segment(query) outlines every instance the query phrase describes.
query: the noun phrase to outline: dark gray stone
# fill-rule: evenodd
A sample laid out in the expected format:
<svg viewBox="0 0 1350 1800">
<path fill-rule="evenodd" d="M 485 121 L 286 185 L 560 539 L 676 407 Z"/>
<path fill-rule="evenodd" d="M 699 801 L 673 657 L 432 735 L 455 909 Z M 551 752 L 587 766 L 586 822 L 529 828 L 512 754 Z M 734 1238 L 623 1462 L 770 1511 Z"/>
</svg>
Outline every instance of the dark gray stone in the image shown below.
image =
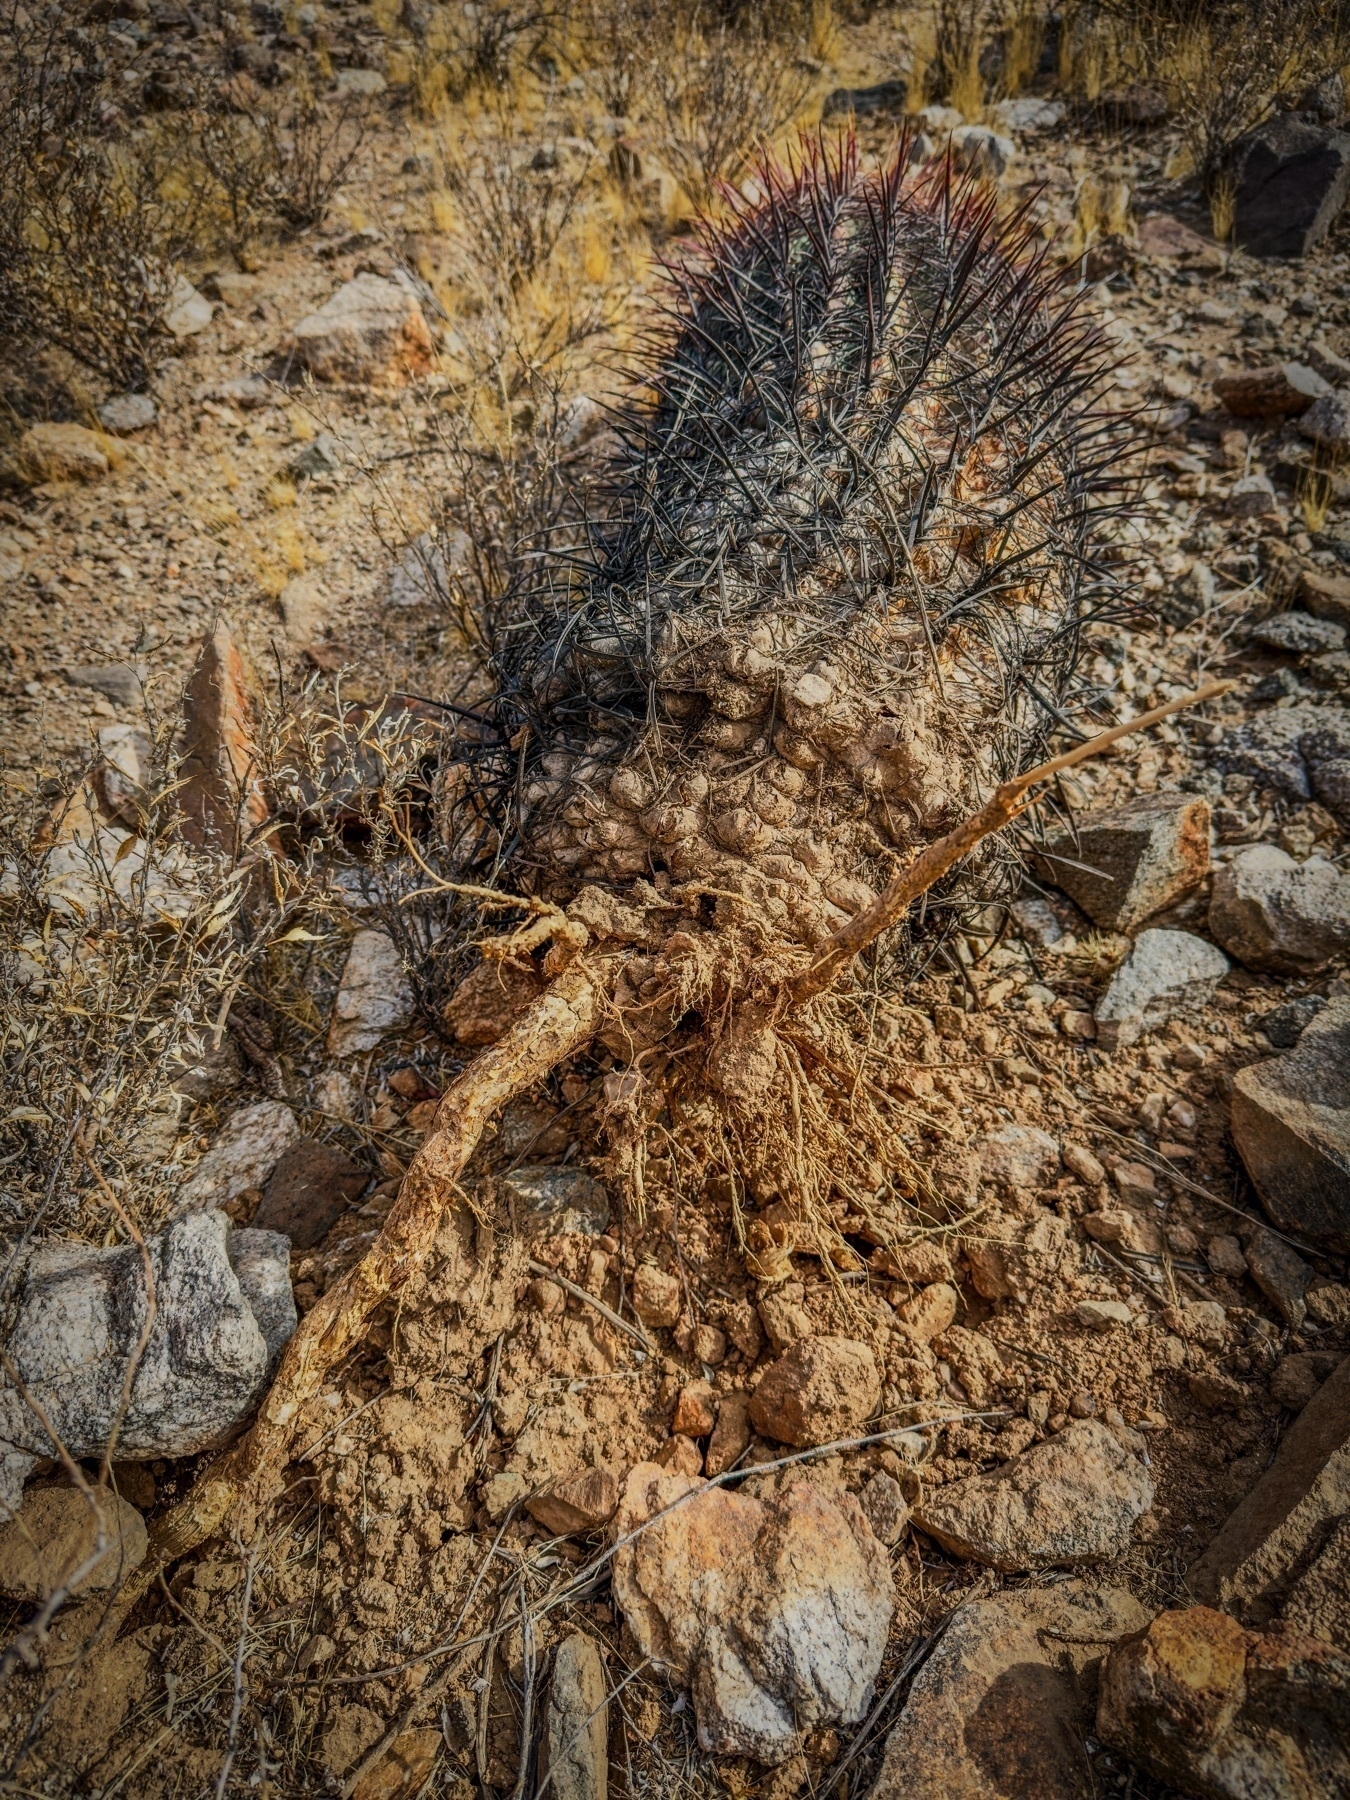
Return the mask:
<svg viewBox="0 0 1350 1800">
<path fill-rule="evenodd" d="M 1236 245 L 1254 255 L 1270 257 L 1301 257 L 1326 236 L 1350 193 L 1350 136 L 1294 113 L 1276 116 L 1239 140 L 1233 151 L 1237 176 L 1233 234 Z"/>
<path fill-rule="evenodd" d="M 902 115 L 905 110 L 909 87 L 905 81 L 896 79 L 857 89 L 840 88 L 832 91 L 825 99 L 822 117 L 826 119 L 851 115 L 857 117 L 885 114 Z"/>
<path fill-rule="evenodd" d="M 300 478 L 312 478 L 336 472 L 342 467 L 345 460 L 342 445 L 330 432 L 320 432 L 295 458 L 290 466 L 291 473 Z"/>
<path fill-rule="evenodd" d="M 517 1168 L 501 1178 L 527 1235 L 535 1236 L 570 1233 L 598 1236 L 606 1231 L 611 1213 L 606 1189 L 583 1169 L 565 1166 L 540 1165 Z"/>
<path fill-rule="evenodd" d="M 1231 1118 L 1233 1139 L 1268 1215 L 1278 1227 L 1339 1254 L 1350 1253 L 1350 998 L 1330 1002 L 1304 1030 L 1294 1051 L 1241 1069 L 1234 1078 Z"/>
<path fill-rule="evenodd" d="M 1346 639 L 1346 627 L 1331 620 L 1318 618 L 1309 613 L 1291 611 L 1260 622 L 1251 629 L 1250 636 L 1252 641 L 1267 648 L 1292 654 L 1304 655 L 1344 649 Z"/>
<path fill-rule="evenodd" d="M 1267 712 L 1231 730 L 1214 750 L 1214 762 L 1223 774 L 1250 774 L 1260 788 L 1270 788 L 1283 798 L 1304 802 L 1314 797 L 1350 826 L 1350 709 L 1340 705 L 1306 703 Z"/>
<path fill-rule="evenodd" d="M 1325 998 L 1317 995 L 1307 995 L 1274 1008 L 1256 1020 L 1257 1025 L 1275 1049 L 1283 1050 L 1294 1048 L 1306 1027 L 1326 1004 Z"/>
<path fill-rule="evenodd" d="M 142 671 L 129 664 L 116 664 L 105 666 L 69 666 L 64 671 L 66 680 L 73 685 L 89 688 L 104 695 L 119 706 L 128 707 L 138 702 L 142 694 Z"/>
<path fill-rule="evenodd" d="M 1037 874 L 1066 891 L 1098 925 L 1127 933 L 1201 883 L 1209 870 L 1210 807 L 1206 801 L 1191 794 L 1172 792 L 1138 796 L 1123 805 L 1076 818 L 1075 832 L 1050 839 L 1036 863 Z"/>
<path fill-rule="evenodd" d="M 274 1234 L 232 1230 L 224 1214 L 213 1210 L 186 1214 L 145 1243 L 154 1278 L 154 1317 L 116 1438 L 116 1456 L 121 1462 L 185 1456 L 226 1443 L 243 1427 L 266 1386 L 276 1357 L 298 1321 L 290 1290 L 287 1240 Z M 67 1242 L 41 1245 L 30 1253 L 24 1266 L 6 1351 L 28 1393 L 36 1400 L 65 1450 L 76 1459 L 103 1455 L 121 1407 L 123 1382 L 148 1314 L 146 1267 L 135 1244 L 105 1249 Z M 17 1511 L 25 1477 L 38 1459 L 56 1455 L 56 1444 L 9 1376 L 0 1382 L 0 1512 Z"/>
</svg>

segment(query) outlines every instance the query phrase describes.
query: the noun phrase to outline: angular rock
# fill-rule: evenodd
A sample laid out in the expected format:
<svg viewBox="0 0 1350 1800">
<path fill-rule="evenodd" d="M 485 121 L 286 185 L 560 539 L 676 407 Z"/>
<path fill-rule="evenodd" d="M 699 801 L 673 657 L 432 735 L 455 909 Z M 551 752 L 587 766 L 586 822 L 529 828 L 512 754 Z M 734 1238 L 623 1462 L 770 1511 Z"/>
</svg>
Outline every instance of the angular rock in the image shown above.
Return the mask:
<svg viewBox="0 0 1350 1800">
<path fill-rule="evenodd" d="M 1258 1026 L 1273 1048 L 1280 1050 L 1292 1049 L 1298 1042 L 1303 1032 L 1326 1004 L 1325 998 L 1319 995 L 1307 995 L 1285 1003 L 1260 1016 L 1257 1021 Z"/>
<path fill-rule="evenodd" d="M 1095 1734 L 1156 1777 L 1204 1800 L 1252 1800 L 1256 1797 L 1328 1796 L 1350 1792 L 1350 1659 L 1318 1640 L 1287 1630 L 1266 1636 L 1247 1631 L 1224 1613 L 1197 1607 L 1159 1614 L 1145 1634 L 1112 1648 L 1103 1666 Z"/>
<path fill-rule="evenodd" d="M 1350 1545 L 1339 1535 L 1350 1516 L 1350 1358 L 1346 1358 L 1309 1398 L 1286 1433 L 1269 1468 L 1234 1511 L 1187 1576 L 1195 1597 L 1228 1613 L 1252 1628 L 1264 1629 L 1281 1616 L 1350 1653 Z"/>
<path fill-rule="evenodd" d="M 1155 1220 L 1126 1206 L 1113 1206 L 1083 1215 L 1080 1222 L 1088 1236 L 1097 1242 L 1119 1245 L 1129 1251 L 1153 1255 L 1161 1254 L 1161 1231 Z"/>
<path fill-rule="evenodd" d="M 1144 921 L 1198 885 L 1209 871 L 1209 802 L 1191 794 L 1162 792 L 1139 796 L 1121 806 L 1084 815 L 1076 821 L 1076 835 L 1051 839 L 1037 865 L 1044 878 L 1066 891 L 1098 925 L 1129 934 Z"/>
<path fill-rule="evenodd" d="M 1339 462 L 1350 449 L 1350 390 L 1341 388 L 1315 402 L 1297 422 L 1300 433 Z"/>
<path fill-rule="evenodd" d="M 1332 389 L 1330 383 L 1312 369 L 1298 363 L 1291 362 L 1258 369 L 1244 369 L 1219 377 L 1213 384 L 1215 395 L 1228 412 L 1238 417 L 1266 417 L 1299 414 Z"/>
<path fill-rule="evenodd" d="M 859 1503 L 878 1541 L 889 1548 L 899 1542 L 909 1524 L 910 1508 L 899 1482 L 890 1474 L 880 1470 L 865 1485 L 859 1493 Z"/>
<path fill-rule="evenodd" d="M 686 1385 L 679 1394 L 671 1427 L 673 1432 L 693 1438 L 710 1436 L 717 1417 L 716 1392 L 708 1381 L 700 1380 Z"/>
<path fill-rule="evenodd" d="M 298 362 L 318 380 L 350 383 L 401 382 L 428 371 L 434 350 L 425 318 L 413 294 L 395 282 L 366 273 L 345 284 L 318 311 L 302 320 L 294 329 L 291 341 Z"/>
<path fill-rule="evenodd" d="M 1057 1142 L 1040 1128 L 1010 1124 L 987 1131 L 979 1141 L 980 1171 L 982 1179 L 1013 1191 L 1042 1188 L 1055 1179 L 1060 1165 L 1060 1151 Z"/>
<path fill-rule="evenodd" d="M 139 727 L 127 724 L 117 724 L 101 728 L 98 735 L 100 762 L 94 773 L 100 799 L 108 811 L 135 832 L 141 829 L 148 800 L 152 766 L 152 748 L 149 738 Z"/>
<path fill-rule="evenodd" d="M 337 472 L 343 465 L 347 457 L 342 444 L 331 432 L 321 431 L 296 455 L 289 466 L 289 473 L 298 480 L 311 479 Z"/>
<path fill-rule="evenodd" d="M 950 1327 L 956 1316 L 960 1301 L 958 1291 L 949 1283 L 934 1283 L 922 1289 L 905 1301 L 896 1309 L 897 1317 L 911 1335 L 922 1343 L 929 1343 Z"/>
<path fill-rule="evenodd" d="M 238 856 L 253 832 L 266 823 L 270 811 L 262 783 L 256 734 L 258 712 L 254 679 L 225 622 L 219 619 L 206 637 L 186 690 L 177 799 L 184 839 L 192 846 Z"/>
<path fill-rule="evenodd" d="M 1003 176 L 1017 155 L 1017 147 L 1013 140 L 983 124 L 958 125 L 949 135 L 953 160 L 957 165 L 995 180 Z"/>
<path fill-rule="evenodd" d="M 1292 113 L 1278 114 L 1237 141 L 1231 155 L 1236 176 L 1233 229 L 1233 243 L 1255 256 L 1287 258 L 1302 257 L 1327 235 L 1350 193 L 1350 136 Z"/>
<path fill-rule="evenodd" d="M 1298 655 L 1312 655 L 1344 649 L 1346 641 L 1346 631 L 1344 626 L 1306 612 L 1290 611 L 1257 623 L 1249 632 L 1250 640 L 1267 648 Z"/>
<path fill-rule="evenodd" d="M 769 1292 L 759 1301 L 757 1314 L 774 1354 L 779 1357 L 796 1344 L 814 1335 L 815 1327 L 800 1301 L 804 1297 L 800 1284 L 791 1283 Z"/>
<path fill-rule="evenodd" d="M 1006 131 L 1035 132 L 1055 129 L 1063 122 L 1066 109 L 1063 102 L 1028 96 L 1001 101 L 994 110 Z"/>
<path fill-rule="evenodd" d="M 1330 1002 L 1305 1029 L 1293 1051 L 1240 1070 L 1235 1077 L 1230 1113 L 1233 1139 L 1269 1217 L 1277 1226 L 1339 1254 L 1350 1253 L 1350 997 Z"/>
<path fill-rule="evenodd" d="M 584 1169 L 570 1166 L 539 1165 L 518 1167 L 500 1178 L 527 1237 L 572 1233 L 598 1237 L 606 1231 L 611 1217 L 608 1191 Z"/>
<path fill-rule="evenodd" d="M 1258 518 L 1274 516 L 1279 512 L 1278 498 L 1271 478 L 1261 473 L 1254 473 L 1237 479 L 1228 491 L 1227 504 L 1229 513 L 1236 518 Z"/>
<path fill-rule="evenodd" d="M 1278 1309 L 1287 1323 L 1296 1331 L 1302 1327 L 1306 1314 L 1304 1295 L 1313 1272 L 1293 1247 L 1263 1227 L 1255 1233 L 1246 1247 L 1245 1261 L 1254 1281 Z"/>
<path fill-rule="evenodd" d="M 749 1411 L 752 1424 L 762 1435 L 803 1449 L 857 1436 L 880 1404 L 881 1380 L 874 1356 L 868 1346 L 848 1338 L 826 1336 L 799 1341 L 765 1372 L 752 1394 Z"/>
<path fill-rule="evenodd" d="M 66 1583 L 73 1594 L 117 1588 L 143 1560 L 149 1543 L 146 1528 L 139 1512 L 120 1497 L 103 1489 L 87 1496 L 74 1486 L 30 1487 L 17 1514 L 0 1528 L 0 1592 L 12 1599 L 33 1602 L 41 1600 Z M 77 1582 L 73 1579 L 97 1552 L 100 1536 L 106 1547 L 101 1555 Z"/>
<path fill-rule="evenodd" d="M 1278 973 L 1313 974 L 1350 946 L 1350 880 L 1333 863 L 1311 856 L 1300 862 L 1275 845 L 1256 844 L 1241 850 L 1215 874 L 1208 916 L 1210 932 L 1229 954 L 1249 967 Z"/>
<path fill-rule="evenodd" d="M 101 427 L 111 435 L 128 436 L 153 426 L 158 418 L 157 406 L 149 395 L 138 393 L 114 395 L 98 407 L 98 416 Z"/>
<path fill-rule="evenodd" d="M 665 1508 L 664 1516 L 616 1552 L 612 1592 L 640 1649 L 666 1676 L 691 1689 L 701 1749 L 711 1754 L 748 1756 L 775 1766 L 800 1750 L 801 1734 L 826 1725 L 857 1723 L 866 1713 L 888 1637 L 894 1605 L 889 1561 L 851 1493 L 832 1498 L 807 1481 L 791 1481 L 766 1501 L 708 1486 L 697 1478 L 667 1474 L 653 1464 L 640 1464 L 630 1473 L 613 1531 L 620 1541 Z"/>
<path fill-rule="evenodd" d="M 619 1487 L 615 1476 L 607 1469 L 595 1468 L 555 1483 L 547 1492 L 532 1497 L 526 1504 L 531 1515 L 557 1536 L 593 1533 L 604 1527 L 613 1516 L 619 1500 Z"/>
<path fill-rule="evenodd" d="M 285 1240 L 269 1233 L 231 1231 L 224 1214 L 211 1210 L 188 1213 L 145 1242 L 154 1276 L 155 1315 L 115 1442 L 118 1459 L 132 1461 L 184 1456 L 224 1444 L 243 1426 L 266 1385 L 274 1356 L 296 1325 Z M 53 1242 L 33 1250 L 24 1262 L 6 1350 L 28 1392 L 37 1399 L 63 1446 L 75 1459 L 102 1456 L 121 1406 L 123 1381 L 148 1313 L 146 1272 L 136 1245 L 94 1250 L 85 1244 Z M 0 1384 L 0 1510 L 17 1511 L 23 1479 L 37 1460 L 57 1454 L 46 1430 L 7 1376 Z"/>
<path fill-rule="evenodd" d="M 995 1472 L 944 1485 L 923 1496 L 914 1511 L 914 1522 L 951 1552 L 1007 1570 L 1028 1570 L 1104 1561 L 1124 1552 L 1135 1522 L 1153 1503 L 1153 1483 L 1146 1468 L 1101 1421 L 1086 1420 L 1073 1422 L 1056 1436 L 1012 1459 Z"/>
<path fill-rule="evenodd" d="M 1126 1635 L 1144 1630 L 1148 1615 L 1125 1589 L 1090 1590 L 1068 1581 L 1051 1589 L 1011 1591 L 958 1605 L 914 1681 L 903 1710 L 888 1739 L 885 1758 L 869 1800 L 1031 1800 L 1098 1800 L 1083 1742 L 1096 1723 L 1096 1666 L 1103 1652 Z"/>
<path fill-rule="evenodd" d="M 632 1287 L 632 1304 L 639 1318 L 649 1327 L 660 1329 L 674 1326 L 680 1317 L 683 1301 L 683 1289 L 678 1277 L 667 1273 L 652 1264 L 640 1264 L 634 1273 Z"/>
<path fill-rule="evenodd" d="M 328 607 L 325 587 L 314 575 L 300 575 L 291 579 L 282 590 L 277 602 L 288 638 L 295 644 L 306 644 L 320 636 Z"/>
<path fill-rule="evenodd" d="M 1212 945 L 1188 932 L 1150 929 L 1141 932 L 1124 963 L 1117 969 L 1095 1011 L 1099 1043 L 1107 1050 L 1126 1047 L 1154 1028 L 1202 1008 L 1229 969 L 1229 961 Z"/>
<path fill-rule="evenodd" d="M 704 1458 L 704 1470 L 711 1479 L 735 1465 L 750 1445 L 753 1434 L 749 1416 L 749 1393 L 735 1391 L 723 1397 L 718 1408 L 716 1423 L 710 1436 Z"/>
<path fill-rule="evenodd" d="M 109 473 L 110 463 L 97 435 L 83 426 L 71 423 L 41 423 L 26 430 L 20 439 L 17 453 L 19 465 L 32 483 L 71 481 L 90 482 L 100 480 Z"/>
<path fill-rule="evenodd" d="M 245 1106 L 231 1115 L 178 1194 L 179 1211 L 222 1207 L 248 1189 L 264 1187 L 286 1151 L 300 1140 L 300 1128 L 293 1112 L 282 1102 L 268 1100 Z"/>
<path fill-rule="evenodd" d="M 484 960 L 462 980 L 443 1009 L 443 1017 L 453 1031 L 457 1044 L 477 1047 L 497 1042 L 520 1012 L 542 993 L 540 978 L 531 970 L 519 969 L 510 964 Z"/>
<path fill-rule="evenodd" d="M 979 1240 L 969 1239 L 964 1246 L 976 1291 L 987 1299 L 1012 1298 L 1022 1305 L 1057 1276 L 1070 1246 L 1071 1229 L 1067 1220 L 1040 1208 L 1029 1222 L 1001 1210 L 981 1216 Z"/>
<path fill-rule="evenodd" d="M 1303 606 L 1316 617 L 1350 628 L 1350 577 L 1335 575 L 1323 569 L 1303 569 L 1300 576 L 1298 597 Z"/>
<path fill-rule="evenodd" d="M 1129 1307 L 1123 1302 L 1086 1299 L 1075 1303 L 1075 1314 L 1080 1324 L 1093 1331 L 1105 1333 L 1131 1325 L 1134 1319 Z"/>
<path fill-rule="evenodd" d="M 1350 1286 L 1319 1277 L 1309 1284 L 1305 1297 L 1308 1313 L 1317 1323 L 1334 1327 L 1339 1331 L 1350 1329 Z"/>
<path fill-rule="evenodd" d="M 1306 802 L 1315 797 L 1343 822 L 1350 825 L 1350 710 L 1336 705 L 1301 704 L 1271 709 L 1229 732 L 1214 751 L 1215 763 L 1224 774 L 1250 774 L 1259 787 L 1268 787 L 1284 798 Z"/>
<path fill-rule="evenodd" d="M 171 335 L 180 341 L 197 335 L 211 324 L 214 314 L 212 303 L 182 274 L 176 277 L 162 322 Z"/>
<path fill-rule="evenodd" d="M 1271 1397 L 1292 1412 L 1301 1411 L 1324 1381 L 1333 1373 L 1340 1359 L 1335 1352 L 1307 1352 L 1283 1356 L 1272 1373 L 1270 1384 Z"/>
<path fill-rule="evenodd" d="M 144 668 L 126 664 L 86 666 L 67 666 L 63 672 L 66 681 L 75 686 L 85 687 L 102 694 L 119 706 L 129 707 L 137 703 L 143 695 Z M 126 727 L 108 729 L 136 729 Z"/>
<path fill-rule="evenodd" d="M 365 928 L 354 935 L 335 1000 L 328 1035 L 328 1052 L 337 1057 L 353 1056 L 375 1048 L 388 1033 L 405 1028 L 411 1021 L 415 998 L 398 949 L 386 932 Z"/>
<path fill-rule="evenodd" d="M 283 1233 L 296 1251 L 310 1249 L 321 1240 L 340 1216 L 363 1193 L 371 1177 L 332 1146 L 304 1137 L 284 1151 L 266 1182 L 261 1203 L 251 1223 L 256 1228 Z"/>
<path fill-rule="evenodd" d="M 544 1724 L 544 1737 L 541 1758 L 541 1776 L 547 1779 L 553 1800 L 606 1800 L 608 1768 L 608 1688 L 604 1655 L 595 1638 L 578 1630 L 564 1639 L 556 1651 Z"/>
</svg>

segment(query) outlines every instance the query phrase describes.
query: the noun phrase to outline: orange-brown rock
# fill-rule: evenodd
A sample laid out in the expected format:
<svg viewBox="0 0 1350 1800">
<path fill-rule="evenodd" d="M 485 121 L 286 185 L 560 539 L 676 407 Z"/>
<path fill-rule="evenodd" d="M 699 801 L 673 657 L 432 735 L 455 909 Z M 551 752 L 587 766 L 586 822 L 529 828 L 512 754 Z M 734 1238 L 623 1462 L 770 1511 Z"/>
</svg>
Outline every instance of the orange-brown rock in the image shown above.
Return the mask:
<svg viewBox="0 0 1350 1800">
<path fill-rule="evenodd" d="M 542 990 L 542 983 L 534 971 L 509 963 L 483 960 L 461 981 L 443 1008 L 443 1017 L 454 1033 L 456 1042 L 468 1046 L 483 1046 L 497 1042 L 515 1018 Z"/>
<path fill-rule="evenodd" d="M 533 1496 L 526 1504 L 531 1515 L 557 1536 L 589 1533 L 600 1529 L 610 1520 L 618 1503 L 619 1489 L 615 1476 L 605 1468 L 594 1468 L 556 1483 L 546 1492 Z"/>
<path fill-rule="evenodd" d="M 1350 1792 L 1350 1659 L 1324 1642 L 1283 1626 L 1265 1635 L 1247 1630 L 1226 1614 L 1201 1606 L 1159 1614 L 1145 1633 L 1112 1649 L 1103 1666 L 1097 1716 L 1097 1735 L 1158 1778 L 1206 1800 L 1249 1800 L 1252 1795 L 1326 1796 Z"/>
<path fill-rule="evenodd" d="M 893 1616 L 893 1592 L 888 1559 L 852 1493 L 831 1497 L 803 1479 L 762 1500 L 640 1463 L 629 1476 L 612 1529 L 621 1546 L 614 1560 L 613 1594 L 642 1653 L 665 1675 L 691 1690 L 702 1750 L 778 1764 L 798 1751 L 802 1731 L 861 1720 L 869 1706 Z"/>
<path fill-rule="evenodd" d="M 764 1436 L 799 1447 L 815 1446 L 858 1435 L 880 1403 L 881 1382 L 874 1355 L 866 1345 L 844 1337 L 816 1337 L 797 1343 L 764 1373 L 749 1402 L 751 1423 Z"/>
<path fill-rule="evenodd" d="M 184 709 L 178 801 L 184 839 L 192 846 L 238 856 L 256 831 L 267 822 L 269 807 L 263 786 L 257 739 L 258 705 L 253 676 L 226 623 L 220 619 L 205 639 L 187 688 Z"/>
</svg>

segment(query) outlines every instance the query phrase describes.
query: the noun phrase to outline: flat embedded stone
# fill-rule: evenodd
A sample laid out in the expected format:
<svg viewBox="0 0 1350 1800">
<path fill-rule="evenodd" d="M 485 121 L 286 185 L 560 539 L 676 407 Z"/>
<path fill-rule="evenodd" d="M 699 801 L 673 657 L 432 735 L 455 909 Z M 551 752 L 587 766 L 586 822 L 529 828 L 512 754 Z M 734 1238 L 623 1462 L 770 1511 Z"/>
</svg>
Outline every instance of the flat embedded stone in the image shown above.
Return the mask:
<svg viewBox="0 0 1350 1800">
<path fill-rule="evenodd" d="M 914 1513 L 915 1523 L 953 1553 L 1008 1570 L 1028 1570 L 1104 1561 L 1121 1553 L 1129 1542 L 1134 1523 L 1153 1503 L 1153 1482 L 1145 1466 L 1100 1421 L 1083 1419 L 1004 1464 L 999 1470 L 944 1485 L 923 1496 Z"/>
</svg>

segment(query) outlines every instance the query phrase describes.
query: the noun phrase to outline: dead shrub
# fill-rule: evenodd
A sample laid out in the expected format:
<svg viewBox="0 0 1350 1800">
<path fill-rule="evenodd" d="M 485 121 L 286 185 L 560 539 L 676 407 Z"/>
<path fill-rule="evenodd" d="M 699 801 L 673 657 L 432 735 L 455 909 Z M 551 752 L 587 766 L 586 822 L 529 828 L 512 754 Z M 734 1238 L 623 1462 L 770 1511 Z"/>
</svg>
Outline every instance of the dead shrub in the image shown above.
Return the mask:
<svg viewBox="0 0 1350 1800">
<path fill-rule="evenodd" d="M 686 27 L 678 32 L 667 60 L 653 72 L 652 131 L 662 160 L 696 207 L 708 207 L 720 183 L 734 181 L 744 170 L 756 149 L 780 135 L 800 113 L 810 92 L 812 77 L 792 49 L 755 24 L 737 32 L 697 11 Z"/>
<path fill-rule="evenodd" d="M 118 129 L 95 71 L 85 68 L 57 7 L 29 12 L 10 0 L 0 27 L 9 45 L 0 74 L 0 313 L 0 326 L 17 341 L 46 340 L 124 388 L 142 384 L 148 375 L 152 342 L 173 290 L 176 263 L 195 243 L 203 206 L 201 192 L 170 180 L 184 152 L 178 122 L 155 117 L 135 130 Z"/>
</svg>

